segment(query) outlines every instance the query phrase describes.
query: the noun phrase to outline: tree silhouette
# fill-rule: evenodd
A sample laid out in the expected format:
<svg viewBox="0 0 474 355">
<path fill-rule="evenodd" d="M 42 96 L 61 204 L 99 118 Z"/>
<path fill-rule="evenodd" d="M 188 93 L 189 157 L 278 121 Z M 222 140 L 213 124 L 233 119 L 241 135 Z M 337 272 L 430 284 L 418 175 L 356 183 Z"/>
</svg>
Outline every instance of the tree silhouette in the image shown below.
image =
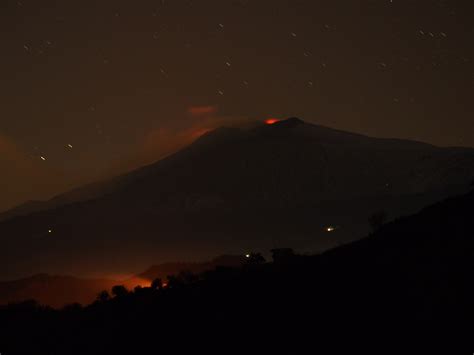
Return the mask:
<svg viewBox="0 0 474 355">
<path fill-rule="evenodd" d="M 261 253 L 252 253 L 247 256 L 248 264 L 255 265 L 262 264 L 266 262 L 265 258 L 263 257 Z"/>
<path fill-rule="evenodd" d="M 104 290 L 97 295 L 97 301 L 101 302 L 105 302 L 109 300 L 110 299 L 110 295 L 108 291 Z"/>
<path fill-rule="evenodd" d="M 182 270 L 178 275 L 178 277 L 182 283 L 187 284 L 191 284 L 195 282 L 199 279 L 197 275 L 192 272 L 187 270 Z"/>
<path fill-rule="evenodd" d="M 112 287 L 112 293 L 115 297 L 120 298 L 126 296 L 128 293 L 128 291 L 125 286 L 121 285 L 117 285 Z"/>
<path fill-rule="evenodd" d="M 151 286 L 152 289 L 154 290 L 158 290 L 162 288 L 163 287 L 163 283 L 161 279 L 160 278 L 156 278 L 156 279 L 152 281 Z"/>
<path fill-rule="evenodd" d="M 282 263 L 287 262 L 294 258 L 295 254 L 293 249 L 289 248 L 277 248 L 275 249 L 271 249 L 272 257 L 273 261 L 276 263 Z"/>
<path fill-rule="evenodd" d="M 62 310 L 62 311 L 72 313 L 77 313 L 81 311 L 83 307 L 82 306 L 80 303 L 75 302 L 75 303 L 68 304 L 63 307 Z"/>
<path fill-rule="evenodd" d="M 183 285 L 183 284 L 182 280 L 178 277 L 174 275 L 171 275 L 167 276 L 167 284 L 168 288 L 177 288 Z"/>
</svg>

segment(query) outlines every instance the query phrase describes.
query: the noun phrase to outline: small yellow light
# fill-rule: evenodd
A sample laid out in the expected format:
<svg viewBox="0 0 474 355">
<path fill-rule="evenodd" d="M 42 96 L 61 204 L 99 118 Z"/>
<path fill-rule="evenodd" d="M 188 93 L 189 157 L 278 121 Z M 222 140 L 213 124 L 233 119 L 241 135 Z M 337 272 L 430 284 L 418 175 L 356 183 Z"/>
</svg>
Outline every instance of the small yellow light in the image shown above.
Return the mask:
<svg viewBox="0 0 474 355">
<path fill-rule="evenodd" d="M 245 256 L 246 258 L 250 258 L 250 254 L 246 254 Z"/>
</svg>

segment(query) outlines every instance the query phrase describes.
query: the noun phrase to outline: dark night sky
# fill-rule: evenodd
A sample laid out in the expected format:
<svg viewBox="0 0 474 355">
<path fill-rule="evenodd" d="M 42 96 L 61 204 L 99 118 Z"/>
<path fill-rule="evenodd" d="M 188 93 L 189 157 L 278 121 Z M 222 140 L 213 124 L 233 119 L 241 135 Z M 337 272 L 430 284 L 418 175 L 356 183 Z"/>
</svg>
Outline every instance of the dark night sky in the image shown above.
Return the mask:
<svg viewBox="0 0 474 355">
<path fill-rule="evenodd" d="M 206 129 L 247 119 L 294 116 L 319 124 L 375 136 L 415 139 L 441 145 L 474 146 L 473 111 L 473 17 L 472 0 L 311 0 L 306 1 L 154 0 L 25 0 L 15 1 L 3 0 L 0 6 L 0 95 L 0 211 L 28 199 L 45 198 L 79 184 L 113 175 L 155 160 L 189 142 Z"/>
</svg>

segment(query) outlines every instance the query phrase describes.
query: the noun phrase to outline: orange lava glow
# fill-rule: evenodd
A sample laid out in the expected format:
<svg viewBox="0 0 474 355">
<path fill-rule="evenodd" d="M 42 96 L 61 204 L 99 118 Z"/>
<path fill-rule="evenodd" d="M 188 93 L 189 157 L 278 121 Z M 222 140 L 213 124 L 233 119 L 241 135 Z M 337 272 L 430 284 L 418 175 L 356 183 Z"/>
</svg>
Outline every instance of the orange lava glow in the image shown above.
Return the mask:
<svg viewBox="0 0 474 355">
<path fill-rule="evenodd" d="M 133 277 L 128 277 L 118 278 L 120 277 L 115 278 L 116 282 L 116 284 L 120 285 L 124 285 L 127 289 L 132 290 L 136 287 L 138 286 L 143 287 L 150 287 L 151 283 L 151 280 L 150 280 L 136 276 L 131 276 Z"/>
<path fill-rule="evenodd" d="M 268 118 L 270 119 L 266 119 L 265 122 L 266 124 L 271 125 L 279 121 L 278 119 L 272 118 Z"/>
</svg>

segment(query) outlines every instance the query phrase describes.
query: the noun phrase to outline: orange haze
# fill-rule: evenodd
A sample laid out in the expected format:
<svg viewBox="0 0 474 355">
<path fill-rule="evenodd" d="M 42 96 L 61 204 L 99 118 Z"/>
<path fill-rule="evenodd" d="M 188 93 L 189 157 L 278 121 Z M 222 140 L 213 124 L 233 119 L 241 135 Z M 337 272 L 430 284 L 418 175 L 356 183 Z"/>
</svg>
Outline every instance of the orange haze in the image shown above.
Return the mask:
<svg viewBox="0 0 474 355">
<path fill-rule="evenodd" d="M 265 123 L 269 125 L 271 125 L 279 121 L 279 119 L 272 118 L 268 118 L 270 119 L 265 120 Z"/>
</svg>

